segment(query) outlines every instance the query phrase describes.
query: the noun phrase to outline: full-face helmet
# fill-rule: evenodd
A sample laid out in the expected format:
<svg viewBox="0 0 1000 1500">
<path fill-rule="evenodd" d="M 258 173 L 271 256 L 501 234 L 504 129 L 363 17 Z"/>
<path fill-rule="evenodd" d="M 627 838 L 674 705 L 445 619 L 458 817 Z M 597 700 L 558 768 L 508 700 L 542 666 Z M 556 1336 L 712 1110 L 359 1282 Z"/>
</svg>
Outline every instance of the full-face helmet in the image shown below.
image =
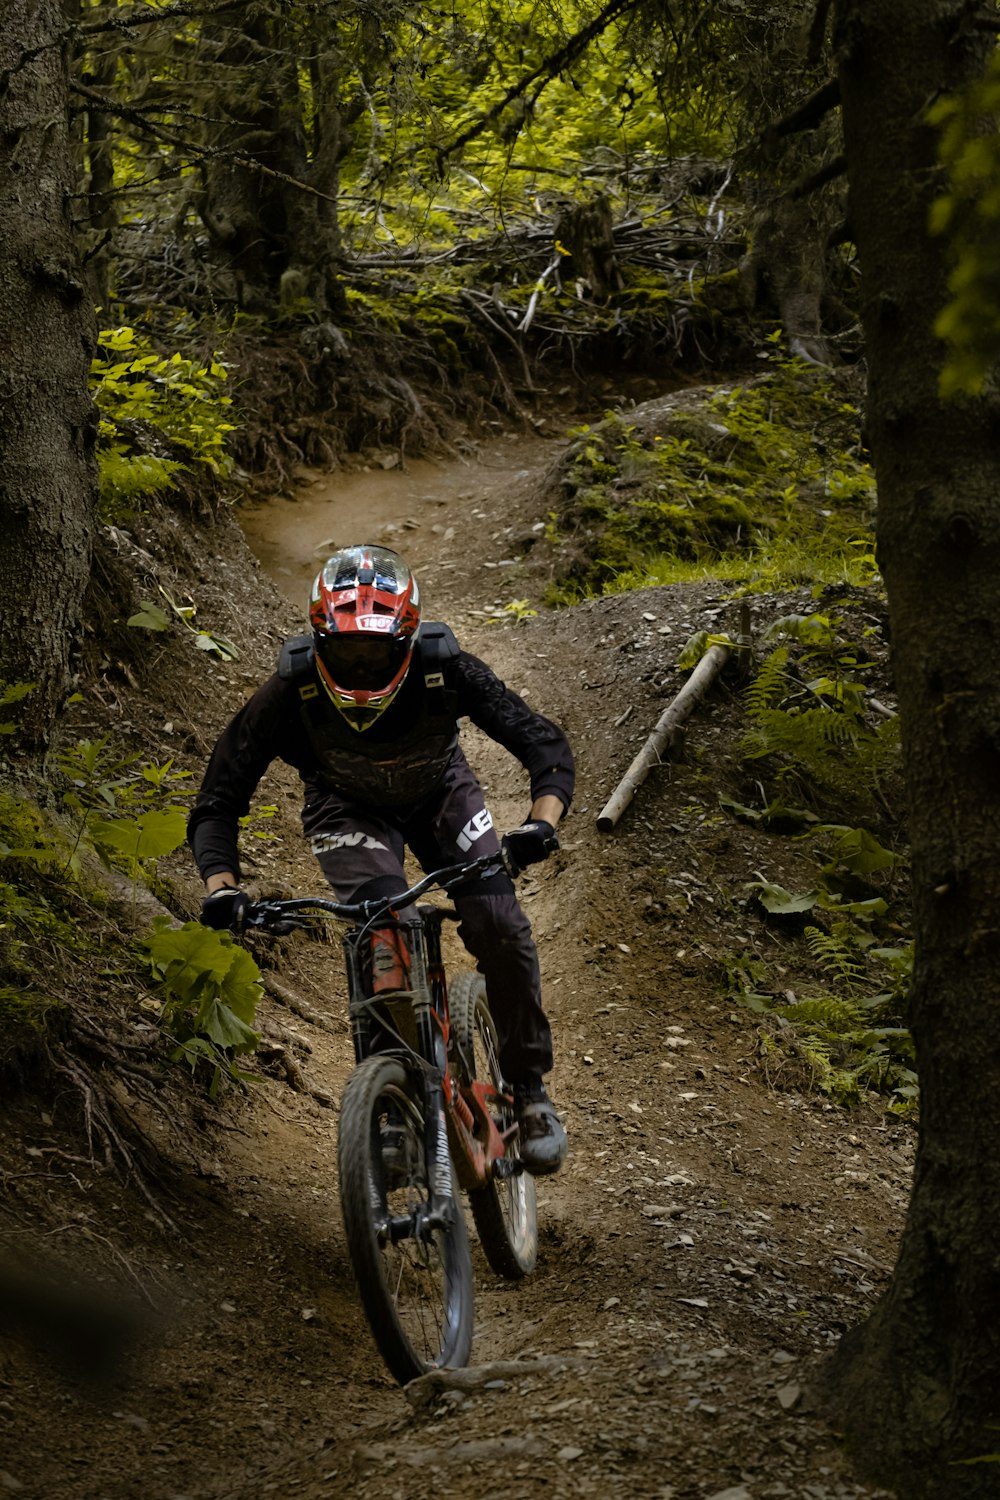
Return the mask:
<svg viewBox="0 0 1000 1500">
<path fill-rule="evenodd" d="M 314 581 L 310 603 L 310 622 L 313 630 L 317 670 L 328 695 L 355 730 L 369 729 L 397 696 L 408 672 L 420 619 L 419 588 L 406 563 L 395 552 L 378 546 L 360 545 L 342 549 L 328 559 Z"/>
</svg>

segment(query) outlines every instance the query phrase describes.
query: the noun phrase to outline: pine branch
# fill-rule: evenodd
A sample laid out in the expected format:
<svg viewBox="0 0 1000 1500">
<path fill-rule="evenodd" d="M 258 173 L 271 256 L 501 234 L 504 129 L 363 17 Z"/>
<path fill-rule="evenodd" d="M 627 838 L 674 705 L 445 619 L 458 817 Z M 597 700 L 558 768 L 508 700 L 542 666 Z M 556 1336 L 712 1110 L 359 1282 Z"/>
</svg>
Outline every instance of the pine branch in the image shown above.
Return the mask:
<svg viewBox="0 0 1000 1500">
<path fill-rule="evenodd" d="M 89 36 L 111 31 L 127 34 L 136 27 L 154 24 L 162 20 L 183 19 L 201 19 L 232 10 L 232 0 L 222 0 L 218 3 L 191 4 L 184 1 L 157 10 L 147 5 L 139 6 L 126 13 L 117 13 L 107 19 L 89 22 L 73 28 L 73 35 Z"/>
<path fill-rule="evenodd" d="M 507 90 L 500 100 L 464 131 L 451 144 L 439 148 L 437 152 L 439 167 L 443 168 L 444 161 L 480 135 L 498 118 L 509 104 L 526 93 L 537 80 L 550 81 L 579 58 L 593 40 L 603 32 L 618 17 L 638 7 L 642 0 L 611 0 L 594 19 L 574 35 L 559 49 Z"/>
<path fill-rule="evenodd" d="M 846 154 L 840 153 L 818 171 L 800 180 L 789 191 L 789 198 L 800 199 L 808 196 L 828 183 L 847 173 L 848 161 Z"/>
<path fill-rule="evenodd" d="M 838 78 L 832 78 L 785 115 L 770 123 L 762 133 L 760 139 L 761 145 L 770 145 L 787 135 L 805 132 L 817 128 L 828 113 L 840 104 L 840 86 Z"/>
<path fill-rule="evenodd" d="M 167 129 L 141 110 L 111 101 L 104 95 L 77 81 L 70 81 L 70 89 L 98 109 L 114 118 L 124 120 L 154 139 L 173 146 L 185 152 L 191 164 L 213 161 L 227 161 L 253 172 L 288 184 L 305 193 L 336 205 L 339 200 L 291 175 L 269 167 L 258 160 L 223 147 L 203 148 Z"/>
</svg>

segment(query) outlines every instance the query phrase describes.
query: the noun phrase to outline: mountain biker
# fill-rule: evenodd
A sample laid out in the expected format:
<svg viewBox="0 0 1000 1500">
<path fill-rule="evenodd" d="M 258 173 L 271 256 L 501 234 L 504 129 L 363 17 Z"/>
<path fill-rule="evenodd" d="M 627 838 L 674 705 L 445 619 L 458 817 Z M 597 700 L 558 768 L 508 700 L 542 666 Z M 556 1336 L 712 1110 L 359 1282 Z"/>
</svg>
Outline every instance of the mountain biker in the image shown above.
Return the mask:
<svg viewBox="0 0 1000 1500">
<path fill-rule="evenodd" d="M 295 768 L 304 783 L 303 829 L 338 900 L 351 903 L 403 891 L 403 849 L 408 845 L 425 871 L 502 850 L 512 876 L 559 847 L 554 828 L 572 801 L 574 762 L 563 730 L 534 711 L 480 660 L 461 649 L 448 625 L 421 621 L 418 584 L 403 559 L 387 548 L 358 544 L 330 556 L 312 585 L 309 633 L 284 642 L 277 669 L 224 730 L 215 748 L 189 820 L 188 839 L 207 891 L 200 920 L 211 928 L 239 930 L 249 899 L 239 882 L 238 826 L 267 767 L 278 757 Z M 566 1156 L 566 1133 L 542 1080 L 552 1066 L 551 1030 L 542 1006 L 538 952 L 509 874 L 499 873 L 453 889 L 460 936 L 483 974 L 498 1035 L 500 1066 L 514 1094 L 524 1166 L 535 1175 L 555 1172 Z M 479 784 L 459 745 L 457 720 L 465 716 L 522 762 L 529 775 L 532 805 L 523 823 L 499 840 Z"/>
</svg>

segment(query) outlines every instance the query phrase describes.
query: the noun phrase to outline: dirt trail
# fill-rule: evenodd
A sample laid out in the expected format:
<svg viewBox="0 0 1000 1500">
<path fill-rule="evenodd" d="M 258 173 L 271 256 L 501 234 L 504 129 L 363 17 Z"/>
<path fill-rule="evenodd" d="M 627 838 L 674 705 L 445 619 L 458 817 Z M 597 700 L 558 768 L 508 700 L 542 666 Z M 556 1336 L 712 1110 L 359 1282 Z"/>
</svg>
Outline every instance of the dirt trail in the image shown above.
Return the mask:
<svg viewBox="0 0 1000 1500">
<path fill-rule="evenodd" d="M 572 1153 L 562 1174 L 538 1185 L 541 1249 L 537 1274 L 517 1287 L 494 1278 L 477 1248 L 476 1374 L 442 1395 L 398 1390 L 383 1371 L 357 1306 L 341 1230 L 335 1175 L 336 1107 L 351 1062 L 337 949 L 288 940 L 265 956 L 277 979 L 330 1019 L 322 1027 L 269 998 L 262 1011 L 274 1051 L 250 1095 L 229 1105 L 223 1134 L 204 1132 L 201 1182 L 178 1187 L 183 1246 L 150 1237 L 141 1263 L 160 1309 L 172 1307 L 137 1381 L 102 1400 L 66 1395 L 59 1424 L 8 1426 L 16 1441 L 0 1454 L 0 1481 L 25 1500 L 257 1500 L 261 1495 L 403 1500 L 431 1495 L 510 1500 L 547 1495 L 704 1500 L 874 1500 L 878 1492 L 852 1481 L 834 1437 L 810 1407 L 809 1375 L 816 1362 L 871 1305 L 892 1264 L 911 1162 L 911 1131 L 880 1116 L 848 1117 L 812 1095 L 766 1087 L 752 1016 L 734 1013 L 717 986 L 718 961 L 729 947 L 767 942 L 730 899 L 747 857 L 716 813 L 712 773 L 727 756 L 727 724 L 709 708 L 690 732 L 704 747 L 673 775 L 650 782 L 613 837 L 598 836 L 593 817 L 664 704 L 655 685 L 690 626 L 724 607 L 709 585 L 634 594 L 515 624 L 492 613 L 541 588 L 524 543 L 538 532 L 534 482 L 553 445 L 498 438 L 472 462 L 316 478 L 297 497 L 243 515 L 249 541 L 289 604 L 285 630 L 303 618 L 307 585 L 330 546 L 376 537 L 404 551 L 420 576 L 428 618 L 444 618 L 519 691 L 566 726 L 578 754 L 580 788 L 557 856 L 519 886 L 540 942 L 546 998 L 558 1046 L 552 1090 L 569 1128 Z M 249 877 L 259 889 L 318 890 L 316 874 L 296 832 L 295 784 L 280 775 L 263 790 L 280 808 L 281 844 L 250 844 Z M 475 732 L 464 736 L 500 826 L 521 820 L 528 792 L 519 766 Z M 288 1087 L 279 1048 L 298 1066 L 300 1091 Z M 633 704 L 624 731 L 613 724 Z"/>
</svg>

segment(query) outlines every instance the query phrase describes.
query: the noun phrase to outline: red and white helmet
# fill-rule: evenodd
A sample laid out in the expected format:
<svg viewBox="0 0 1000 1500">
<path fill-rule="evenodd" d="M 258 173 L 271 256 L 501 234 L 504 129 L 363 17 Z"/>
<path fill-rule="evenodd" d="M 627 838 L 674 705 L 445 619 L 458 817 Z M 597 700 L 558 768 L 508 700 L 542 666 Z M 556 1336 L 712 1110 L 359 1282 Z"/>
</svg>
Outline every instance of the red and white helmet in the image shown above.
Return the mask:
<svg viewBox="0 0 1000 1500">
<path fill-rule="evenodd" d="M 395 553 L 379 546 L 361 545 L 341 549 L 327 560 L 313 584 L 309 610 L 319 676 L 330 698 L 355 729 L 362 731 L 372 726 L 397 695 L 408 673 L 420 620 L 419 588 L 406 563 Z"/>
</svg>

